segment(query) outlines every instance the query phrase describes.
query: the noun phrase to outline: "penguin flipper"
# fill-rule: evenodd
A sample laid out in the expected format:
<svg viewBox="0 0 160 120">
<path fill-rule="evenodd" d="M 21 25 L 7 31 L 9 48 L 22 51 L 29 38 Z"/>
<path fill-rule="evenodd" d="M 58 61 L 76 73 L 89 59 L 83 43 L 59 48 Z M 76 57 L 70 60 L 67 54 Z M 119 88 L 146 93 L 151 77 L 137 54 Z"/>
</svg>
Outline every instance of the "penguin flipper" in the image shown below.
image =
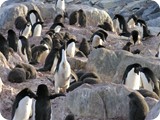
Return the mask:
<svg viewBox="0 0 160 120">
<path fill-rule="evenodd" d="M 58 94 L 51 95 L 50 94 L 49 99 L 55 99 L 56 97 L 65 96 L 66 96 L 66 95 L 62 93 L 58 93 Z"/>
</svg>

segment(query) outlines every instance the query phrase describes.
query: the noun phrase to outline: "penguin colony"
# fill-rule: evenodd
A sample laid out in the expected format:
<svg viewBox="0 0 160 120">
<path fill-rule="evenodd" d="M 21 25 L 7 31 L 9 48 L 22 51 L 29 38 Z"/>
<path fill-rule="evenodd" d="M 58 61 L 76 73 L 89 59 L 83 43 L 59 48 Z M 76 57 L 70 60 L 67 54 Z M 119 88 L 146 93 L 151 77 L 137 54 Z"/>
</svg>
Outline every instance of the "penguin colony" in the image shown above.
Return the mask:
<svg viewBox="0 0 160 120">
<path fill-rule="evenodd" d="M 70 23 L 65 23 L 65 18 L 67 13 L 65 9 L 65 0 L 56 0 L 56 8 L 57 12 L 62 14 L 57 14 L 55 18 L 53 19 L 53 23 L 43 37 L 42 32 L 44 25 L 44 21 L 39 11 L 33 10 L 28 11 L 26 17 L 19 16 L 15 21 L 15 27 L 19 32 L 18 36 L 13 29 L 8 30 L 8 34 L 7 39 L 0 33 L 0 50 L 8 61 L 11 49 L 19 54 L 24 63 L 19 63 L 15 65 L 15 66 L 8 75 L 8 81 L 15 83 L 21 83 L 26 81 L 30 79 L 35 79 L 37 76 L 37 72 L 49 72 L 55 77 L 51 81 L 54 85 L 54 94 L 50 93 L 47 85 L 43 84 L 38 85 L 37 88 L 36 94 L 29 88 L 25 88 L 16 95 L 13 103 L 12 108 L 11 120 L 29 120 L 30 118 L 33 120 L 52 120 L 51 100 L 57 97 L 61 97 L 79 87 L 83 84 L 88 84 L 92 85 L 101 83 L 101 79 L 97 73 L 93 72 L 88 72 L 79 70 L 75 72 L 73 71 L 69 62 L 67 58 L 82 57 L 88 57 L 92 49 L 104 48 L 108 38 L 108 32 L 116 32 L 119 36 L 123 36 L 128 37 L 129 40 L 126 44 L 122 49 L 135 54 L 140 53 L 140 50 L 132 51 L 130 47 L 139 44 L 143 44 L 142 41 L 148 37 L 152 37 L 145 21 L 139 18 L 135 15 L 131 15 L 126 23 L 125 19 L 121 14 L 116 14 L 113 19 L 114 24 L 114 28 L 107 22 L 97 25 L 98 29 L 94 31 L 89 41 L 83 38 L 81 43 L 78 43 L 77 39 L 72 37 L 69 32 L 61 32 L 66 28 L 66 24 L 80 28 L 87 27 L 87 17 L 84 10 L 80 9 L 72 12 L 68 18 Z M 127 66 L 124 72 L 122 80 L 122 84 L 129 88 L 134 90 L 134 92 L 131 92 L 128 96 L 130 100 L 129 105 L 129 120 L 144 120 L 146 116 L 149 111 L 149 107 L 143 97 L 151 97 L 159 100 L 160 94 L 159 81 L 152 70 L 147 67 L 143 67 L 138 63 L 134 63 Z M 39 41 L 39 45 L 29 45 L 29 38 L 39 36 L 43 38 Z M 74 114 L 69 114 L 63 119 L 68 120 L 75 120 Z M 156 57 L 160 58 L 159 51 L 160 53 L 160 44 L 158 46 Z M 33 65 L 37 65 L 38 63 L 42 66 L 36 70 Z M 0 113 L 0 119 L 5 119 Z M 78 49 L 76 44 L 79 44 Z M 130 29 L 134 29 L 131 31 Z"/>
</svg>

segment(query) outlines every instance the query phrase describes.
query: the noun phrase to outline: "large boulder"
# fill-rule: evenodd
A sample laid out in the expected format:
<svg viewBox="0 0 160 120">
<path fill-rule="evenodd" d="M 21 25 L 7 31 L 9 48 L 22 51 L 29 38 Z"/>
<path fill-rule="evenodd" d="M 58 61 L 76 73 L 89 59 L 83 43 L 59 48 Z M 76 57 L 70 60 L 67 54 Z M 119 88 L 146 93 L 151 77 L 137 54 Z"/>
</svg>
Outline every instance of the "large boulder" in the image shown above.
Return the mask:
<svg viewBox="0 0 160 120">
<path fill-rule="evenodd" d="M 144 57 L 140 55 L 135 55 L 129 52 L 128 52 L 121 50 L 116 50 L 114 51 L 106 49 L 102 48 L 104 49 L 95 49 L 91 52 L 89 56 L 87 65 L 86 65 L 88 70 L 93 70 L 99 74 L 103 82 L 110 82 L 121 83 L 122 77 L 125 70 L 128 65 L 135 63 L 139 63 L 144 67 L 149 67 L 155 74 L 159 79 L 160 77 L 159 72 L 160 68 L 159 59 L 154 57 Z"/>
</svg>

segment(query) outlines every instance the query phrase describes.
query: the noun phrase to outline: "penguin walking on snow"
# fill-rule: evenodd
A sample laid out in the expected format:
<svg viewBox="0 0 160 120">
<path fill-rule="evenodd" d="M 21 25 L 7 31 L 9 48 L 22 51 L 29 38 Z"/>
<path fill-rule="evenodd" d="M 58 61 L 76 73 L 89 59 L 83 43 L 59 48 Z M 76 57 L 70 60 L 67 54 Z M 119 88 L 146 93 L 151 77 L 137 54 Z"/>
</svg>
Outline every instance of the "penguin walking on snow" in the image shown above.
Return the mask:
<svg viewBox="0 0 160 120">
<path fill-rule="evenodd" d="M 9 28 L 8 33 L 7 39 L 9 46 L 10 47 L 15 51 L 13 52 L 17 52 L 17 48 L 18 40 L 16 33 L 11 29 L 10 30 Z"/>
<path fill-rule="evenodd" d="M 61 89 L 63 93 L 67 91 L 65 90 L 69 87 L 71 78 L 71 67 L 68 61 L 67 60 L 66 45 L 66 41 L 60 50 L 60 58 L 58 59 L 58 63 L 56 69 L 54 77 L 55 79 L 55 93 L 59 93 L 60 91 Z"/>
<path fill-rule="evenodd" d="M 50 100 L 53 99 L 57 98 L 55 97 L 66 96 L 63 94 L 58 94 L 50 95 L 49 90 L 48 92 L 48 87 L 44 84 L 40 84 L 37 89 L 37 93 L 36 94 L 37 96 L 35 102 L 34 100 L 33 109 L 34 113 L 33 114 L 33 120 L 52 120 L 52 117 L 51 104 Z"/>
<path fill-rule="evenodd" d="M 18 42 L 18 53 L 21 57 L 23 61 L 27 63 L 30 62 L 31 58 L 31 50 L 28 40 L 25 36 L 20 36 Z"/>
<path fill-rule="evenodd" d="M 152 70 L 146 67 L 142 67 L 140 70 L 140 75 L 142 82 L 143 88 L 153 92 L 154 91 L 159 97 L 160 95 L 159 80 L 158 79 L 154 74 Z"/>
<path fill-rule="evenodd" d="M 123 80 L 123 84 L 124 84 L 129 88 L 133 89 L 134 90 L 138 90 L 142 85 L 140 77 L 140 68 L 143 67 L 139 64 L 137 63 L 133 63 L 135 64 L 128 65 L 126 69 L 125 68 L 125 72 L 124 72 L 122 80 Z"/>
<path fill-rule="evenodd" d="M 129 120 L 144 120 L 149 111 L 149 108 L 147 103 L 144 98 L 139 92 L 135 91 L 136 92 L 132 92 L 127 96 L 130 98 L 129 105 Z"/>
<path fill-rule="evenodd" d="M 11 120 L 29 120 L 29 119 L 32 115 L 32 102 L 33 102 L 32 98 L 36 98 L 36 95 L 28 88 L 26 88 L 24 89 L 17 94 L 14 102 L 12 108 L 12 113 Z"/>
</svg>

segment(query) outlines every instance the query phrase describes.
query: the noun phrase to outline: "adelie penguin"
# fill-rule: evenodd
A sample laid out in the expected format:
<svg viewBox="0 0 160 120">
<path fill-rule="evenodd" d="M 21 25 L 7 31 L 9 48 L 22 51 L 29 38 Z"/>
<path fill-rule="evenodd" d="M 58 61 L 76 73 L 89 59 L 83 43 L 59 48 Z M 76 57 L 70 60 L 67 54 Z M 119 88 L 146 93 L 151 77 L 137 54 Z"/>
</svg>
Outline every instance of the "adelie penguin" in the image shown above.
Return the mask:
<svg viewBox="0 0 160 120">
<path fill-rule="evenodd" d="M 113 19 L 114 21 L 115 30 L 116 30 L 118 34 L 123 33 L 128 33 L 127 23 L 126 22 L 123 16 L 119 14 L 116 14 Z"/>
<path fill-rule="evenodd" d="M 66 10 L 65 6 L 66 8 L 65 4 L 65 0 L 56 0 L 55 9 L 56 7 L 56 13 L 59 14 L 65 15 L 65 8 Z"/>
<path fill-rule="evenodd" d="M 134 30 L 131 32 L 130 41 L 131 42 L 134 44 L 142 44 L 142 40 L 141 42 L 142 39 L 138 31 L 136 30 Z"/>
<path fill-rule="evenodd" d="M 129 88 L 133 89 L 134 90 L 138 90 L 142 85 L 140 75 L 140 69 L 142 66 L 140 64 L 136 63 L 132 64 L 131 64 L 127 66 L 124 72 L 122 80 L 123 80 L 123 84 L 124 84 Z"/>
<path fill-rule="evenodd" d="M 136 92 L 132 92 L 127 96 L 130 98 L 129 105 L 129 120 L 144 120 L 149 111 L 149 108 L 147 103 L 144 98 L 139 92 L 135 91 Z"/>
<path fill-rule="evenodd" d="M 24 62 L 29 63 L 31 59 L 31 50 L 28 40 L 25 36 L 20 36 L 18 42 L 18 53 L 21 57 Z"/>
<path fill-rule="evenodd" d="M 24 30 L 23 28 L 20 32 L 20 36 L 23 36 L 28 39 L 32 34 L 32 27 L 30 23 L 29 22 L 25 25 Z"/>
<path fill-rule="evenodd" d="M 42 28 L 43 22 L 37 22 L 33 24 L 32 27 L 32 36 L 41 36 L 42 30 Z"/>
<path fill-rule="evenodd" d="M 79 50 L 83 52 L 84 53 L 87 58 L 88 56 L 89 55 L 91 50 L 90 47 L 89 43 L 88 42 L 85 38 L 83 38 L 81 44 L 80 42 Z"/>
<path fill-rule="evenodd" d="M 55 18 L 53 22 L 54 24 L 57 23 L 64 23 L 64 19 L 63 15 L 59 14 L 55 17 Z"/>
<path fill-rule="evenodd" d="M 146 67 L 142 67 L 140 70 L 140 75 L 142 82 L 143 88 L 153 92 L 154 91 L 159 97 L 160 95 L 159 82 L 158 78 L 157 78 L 152 70 Z"/>
<path fill-rule="evenodd" d="M 75 11 L 71 13 L 69 17 L 69 24 L 72 25 L 78 25 L 79 16 L 79 12 L 77 11 Z"/>
<path fill-rule="evenodd" d="M 11 120 L 29 120 L 29 119 L 32 115 L 32 107 L 33 99 L 31 98 L 36 98 L 36 95 L 28 88 L 26 88 L 24 89 L 17 94 L 12 107 L 12 113 Z"/>
<path fill-rule="evenodd" d="M 7 39 L 9 46 L 10 47 L 15 51 L 13 52 L 17 52 L 17 48 L 18 40 L 16 33 L 11 29 L 9 31 L 8 29 L 8 34 Z"/>
<path fill-rule="evenodd" d="M 59 93 L 61 90 L 63 93 L 67 91 L 65 90 L 69 87 L 71 78 L 71 67 L 67 59 L 66 47 L 66 43 L 63 43 L 65 44 L 61 47 L 60 52 L 60 58 L 58 59 L 58 63 L 56 69 L 54 77 L 55 79 L 55 93 Z"/>
<path fill-rule="evenodd" d="M 40 13 L 39 13 L 35 10 L 31 10 L 27 13 L 26 20 L 32 24 L 30 25 L 33 25 L 38 22 L 42 22 L 43 24 L 44 21 Z"/>
<path fill-rule="evenodd" d="M 79 20 L 78 20 L 80 27 L 86 27 L 87 22 L 87 18 L 85 12 L 81 9 L 78 11 L 79 15 Z"/>
<path fill-rule="evenodd" d="M 74 57 L 75 56 L 76 48 L 76 44 L 75 46 L 76 40 L 74 39 L 69 39 L 71 40 L 67 41 L 67 47 L 66 51 L 68 56 L 70 57 Z"/>
<path fill-rule="evenodd" d="M 128 19 L 127 23 L 129 28 L 134 28 L 136 24 L 136 22 L 138 18 L 134 13 L 133 15 L 131 15 Z"/>
<path fill-rule="evenodd" d="M 56 32 L 54 33 L 59 33 L 61 29 L 65 27 L 63 24 L 64 23 L 55 23 L 49 28 L 52 29 Z"/>
<path fill-rule="evenodd" d="M 37 96 L 35 102 L 34 100 L 33 109 L 33 120 L 52 120 L 52 115 L 51 104 L 50 100 L 57 98 L 55 97 L 66 96 L 63 94 L 57 94 L 51 95 L 49 92 L 48 87 L 44 84 L 40 84 L 37 89 L 37 93 L 36 94 Z"/>
<path fill-rule="evenodd" d="M 9 47 L 8 42 L 4 36 L 0 33 L 0 52 L 2 52 L 2 53 L 5 57 L 8 61 L 9 51 Z"/>
</svg>

